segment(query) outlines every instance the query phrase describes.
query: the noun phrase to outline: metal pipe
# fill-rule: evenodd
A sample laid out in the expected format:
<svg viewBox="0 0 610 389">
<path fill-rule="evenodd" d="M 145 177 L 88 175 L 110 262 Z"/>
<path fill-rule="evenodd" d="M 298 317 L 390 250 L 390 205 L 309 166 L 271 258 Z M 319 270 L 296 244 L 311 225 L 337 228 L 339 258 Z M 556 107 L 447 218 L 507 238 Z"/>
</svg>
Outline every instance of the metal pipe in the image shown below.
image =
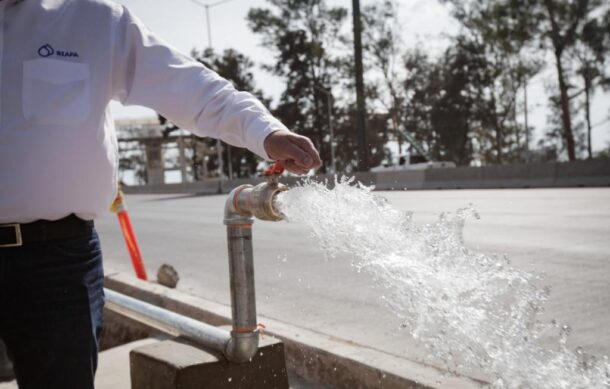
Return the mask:
<svg viewBox="0 0 610 389">
<path fill-rule="evenodd" d="M 287 186 L 277 183 L 277 177 L 270 177 L 268 182 L 256 186 L 244 185 L 232 190 L 225 205 L 224 222 L 227 228 L 232 309 L 232 331 L 229 332 L 108 289 L 104 289 L 106 297 L 106 308 L 174 336 L 181 336 L 223 353 L 229 361 L 240 363 L 250 360 L 255 354 L 258 348 L 259 333 L 256 315 L 252 237 L 251 227 L 253 222 L 253 216 L 263 220 L 281 220 L 283 216 L 276 207 L 275 200 L 278 193 L 287 190 Z"/>
<path fill-rule="evenodd" d="M 229 256 L 230 283 L 232 314 L 232 325 L 231 338 L 226 351 L 227 359 L 237 362 L 245 362 L 253 356 L 258 348 L 258 334 L 255 298 L 254 275 L 252 248 L 251 218 L 246 218 L 239 224 L 227 224 L 227 233 Z"/>
<path fill-rule="evenodd" d="M 226 346 L 232 337 L 229 332 L 182 315 L 170 311 L 142 301 L 105 288 L 104 291 L 106 299 L 106 308 L 127 317 L 174 336 L 181 336 L 218 351 L 225 352 Z"/>
<path fill-rule="evenodd" d="M 278 193 L 287 190 L 287 187 L 277 182 L 277 178 L 272 178 L 267 182 L 256 186 L 244 185 L 234 189 L 230 194 L 225 205 L 224 223 L 227 227 L 230 277 L 231 281 L 232 323 L 231 339 L 226 350 L 226 355 L 229 360 L 237 362 L 243 362 L 249 360 L 256 352 L 258 348 L 258 330 L 256 312 L 252 239 L 252 232 L 253 216 L 263 220 L 281 220 L 283 217 L 275 205 L 275 199 Z"/>
</svg>

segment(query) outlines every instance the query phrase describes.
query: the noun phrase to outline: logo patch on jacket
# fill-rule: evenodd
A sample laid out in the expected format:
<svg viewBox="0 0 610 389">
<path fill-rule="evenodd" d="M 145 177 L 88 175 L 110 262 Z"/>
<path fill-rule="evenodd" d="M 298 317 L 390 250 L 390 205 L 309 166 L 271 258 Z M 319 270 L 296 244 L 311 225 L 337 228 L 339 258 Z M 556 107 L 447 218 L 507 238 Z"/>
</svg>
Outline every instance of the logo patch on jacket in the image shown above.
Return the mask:
<svg viewBox="0 0 610 389">
<path fill-rule="evenodd" d="M 78 58 L 79 56 L 77 52 L 73 51 L 56 50 L 49 44 L 45 44 L 38 49 L 38 54 L 42 57 L 48 57 L 54 55 L 54 54 L 60 57 L 73 57 Z"/>
<path fill-rule="evenodd" d="M 53 55 L 54 53 L 54 49 L 48 44 L 41 46 L 38 50 L 38 54 L 43 57 L 47 57 Z"/>
</svg>

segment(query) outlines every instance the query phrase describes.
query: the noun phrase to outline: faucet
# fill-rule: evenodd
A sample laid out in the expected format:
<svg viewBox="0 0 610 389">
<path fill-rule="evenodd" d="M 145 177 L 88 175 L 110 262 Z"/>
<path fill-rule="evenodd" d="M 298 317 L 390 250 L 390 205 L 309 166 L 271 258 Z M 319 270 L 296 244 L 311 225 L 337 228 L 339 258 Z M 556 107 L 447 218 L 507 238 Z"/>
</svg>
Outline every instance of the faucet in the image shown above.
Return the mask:
<svg viewBox="0 0 610 389">
<path fill-rule="evenodd" d="M 284 218 L 276 205 L 276 196 L 289 188 L 279 182 L 279 177 L 283 171 L 282 165 L 277 163 L 263 173 L 267 181 L 256 186 L 243 185 L 234 189 L 230 194 L 226 202 L 224 214 L 224 223 L 227 229 L 232 309 L 232 331 L 227 331 L 108 289 L 104 288 L 107 308 L 124 316 L 143 323 L 151 327 L 176 336 L 183 336 L 200 344 L 222 352 L 229 361 L 239 363 L 249 361 L 258 351 L 259 329 L 256 318 L 253 257 L 251 228 L 255 217 L 264 220 L 278 221 Z"/>
<path fill-rule="evenodd" d="M 257 323 L 256 312 L 252 240 L 252 225 L 255 218 L 271 221 L 278 221 L 284 218 L 276 205 L 276 197 L 280 193 L 289 189 L 279 182 L 279 177 L 284 171 L 282 164 L 278 161 L 262 174 L 266 178 L 266 182 L 254 186 L 250 185 L 242 185 L 232 190 L 229 195 L 225 205 L 224 216 L 224 223 L 227 229 L 232 310 L 232 324 L 231 339 L 227 342 L 224 354 L 232 362 L 245 362 L 251 359 L 258 349 L 259 333 L 259 327 Z"/>
</svg>

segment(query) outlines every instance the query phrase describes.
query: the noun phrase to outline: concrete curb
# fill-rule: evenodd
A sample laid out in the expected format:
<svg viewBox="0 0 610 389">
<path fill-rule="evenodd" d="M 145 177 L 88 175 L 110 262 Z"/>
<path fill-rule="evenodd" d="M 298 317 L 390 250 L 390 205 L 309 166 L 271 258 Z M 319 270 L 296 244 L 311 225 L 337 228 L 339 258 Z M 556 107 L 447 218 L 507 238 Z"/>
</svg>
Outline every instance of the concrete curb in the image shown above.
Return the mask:
<svg viewBox="0 0 610 389">
<path fill-rule="evenodd" d="M 454 376 L 438 369 L 329 336 L 259 315 L 259 320 L 265 324 L 267 333 L 282 340 L 285 345 L 288 370 L 308 380 L 319 383 L 321 387 L 358 389 L 389 389 L 422 388 L 439 389 L 444 388 L 461 389 L 482 388 L 484 383 L 470 378 Z M 127 274 L 109 271 L 106 276 L 105 287 L 195 319 L 217 326 L 230 324 L 231 309 L 227 306 L 213 302 L 156 284 L 139 280 Z"/>
</svg>

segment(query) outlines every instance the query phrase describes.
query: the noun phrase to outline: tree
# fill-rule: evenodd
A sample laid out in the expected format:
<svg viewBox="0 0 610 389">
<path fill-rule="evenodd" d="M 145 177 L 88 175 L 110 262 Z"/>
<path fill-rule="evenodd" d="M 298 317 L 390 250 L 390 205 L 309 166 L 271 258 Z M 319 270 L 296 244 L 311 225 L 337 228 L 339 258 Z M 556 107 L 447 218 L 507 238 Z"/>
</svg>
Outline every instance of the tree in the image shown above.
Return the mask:
<svg viewBox="0 0 610 389">
<path fill-rule="evenodd" d="M 471 41 L 470 47 L 479 53 L 486 65 L 480 69 L 482 73 L 479 79 L 483 87 L 481 95 L 482 103 L 479 112 L 483 124 L 477 136 L 477 141 L 483 161 L 498 163 L 520 161 L 528 151 L 530 134 L 527 117 L 527 106 L 524 106 L 525 125 L 520 125 L 517 120 L 517 96 L 520 89 L 526 93 L 528 80 L 541 70 L 542 61 L 531 46 L 533 41 L 536 21 L 521 11 L 525 4 L 523 0 L 479 0 L 473 1 L 445 0 L 453 5 L 452 13 L 464 28 L 462 35 Z"/>
<path fill-rule="evenodd" d="M 542 24 L 541 33 L 543 37 L 547 37 L 552 46 L 555 60 L 559 90 L 562 122 L 569 161 L 576 160 L 576 152 L 574 136 L 572 126 L 571 111 L 569 93 L 570 86 L 567 80 L 569 77 L 566 73 L 566 62 L 563 54 L 576 44 L 579 32 L 590 19 L 592 11 L 602 4 L 602 0 L 542 0 L 540 15 L 544 14 L 546 23 Z"/>
<path fill-rule="evenodd" d="M 605 73 L 605 67 L 606 57 L 610 51 L 610 10 L 608 10 L 604 18 L 592 19 L 585 24 L 582 29 L 580 39 L 575 45 L 573 51 L 578 63 L 577 74 L 581 77 L 583 85 L 583 91 L 585 98 L 583 103 L 587 130 L 587 155 L 589 159 L 593 158 L 591 133 L 592 127 L 590 111 L 591 107 L 591 97 L 595 90 L 599 86 L 604 86 L 608 77 Z"/>
<path fill-rule="evenodd" d="M 441 61 L 435 62 L 431 61 L 428 55 L 419 50 L 415 49 L 404 54 L 403 63 L 405 75 L 402 87 L 405 96 L 402 122 L 406 132 L 413 135 L 415 139 L 425 150 L 425 154 L 439 160 L 441 147 L 436 133 L 432 125 L 431 108 L 437 104 L 442 94 L 443 82 Z"/>
<path fill-rule="evenodd" d="M 429 59 L 427 55 L 417 50 L 408 52 L 404 59 L 406 74 L 404 85 L 405 91 L 405 108 L 403 121 L 408 132 L 411 133 L 433 159 L 454 161 L 457 165 L 469 165 L 473 159 L 474 148 L 473 140 L 482 127 L 485 117 L 482 111 L 487 108 L 483 102 L 482 96 L 488 84 L 484 78 L 487 64 L 477 44 L 460 35 L 445 52 L 442 57 L 435 61 Z"/>
<path fill-rule="evenodd" d="M 472 140 L 475 135 L 489 120 L 485 112 L 490 108 L 484 103 L 485 85 L 489 84 L 487 77 L 487 64 L 482 51 L 476 43 L 463 36 L 458 36 L 453 45 L 447 49 L 440 63 L 440 81 L 442 82 L 439 97 L 431 109 L 431 123 L 439 143 L 439 159 L 453 161 L 459 165 L 469 165 L 473 158 L 473 145 Z"/>
<path fill-rule="evenodd" d="M 565 72 L 565 60 L 563 57 L 565 52 L 576 44 L 579 29 L 586 23 L 592 10 L 602 3 L 598 0 L 578 0 L 574 1 L 560 0 L 542 0 L 542 7 L 545 12 L 548 22 L 548 26 L 542 29 L 543 34 L 548 36 L 553 48 L 553 52 L 555 59 L 560 98 L 560 103 L 565 141 L 569 160 L 571 161 L 576 159 L 575 141 L 572 127 L 571 112 L 569 93 L 570 86 L 567 81 L 568 77 Z"/>
<path fill-rule="evenodd" d="M 369 71 L 369 94 L 372 101 L 376 101 L 387 111 L 392 127 L 394 139 L 398 142 L 399 154 L 402 154 L 402 145 L 404 141 L 401 132 L 405 130 L 403 124 L 405 105 L 405 90 L 401 85 L 404 81 L 403 74 L 399 74 L 399 68 L 403 54 L 401 50 L 402 44 L 400 37 L 401 32 L 398 17 L 398 5 L 392 0 L 385 0 L 368 5 L 362 11 L 363 27 L 363 49 L 368 68 L 376 71 Z M 370 73 L 374 73 L 372 79 Z"/>
<path fill-rule="evenodd" d="M 287 0 L 268 0 L 271 8 L 255 8 L 250 10 L 247 18 L 252 31 L 261 36 L 263 45 L 275 52 L 276 64 L 266 64 L 265 69 L 285 80 L 286 87 L 274 112 L 286 125 L 303 135 L 310 137 L 320 151 L 323 162 L 327 165 L 330 159 L 330 139 L 325 130 L 328 119 L 326 106 L 328 98 L 322 90 L 349 90 L 352 85 L 353 63 L 349 54 L 349 38 L 343 34 L 343 28 L 347 20 L 347 10 L 342 7 L 329 7 L 324 0 L 297 1 Z M 354 131 L 355 123 L 351 115 L 355 115 L 354 99 L 351 93 L 333 93 L 333 119 L 336 132 L 336 141 L 340 146 L 337 151 L 338 165 L 349 172 L 357 161 L 357 139 L 349 133 Z M 379 136 L 380 128 L 366 129 L 375 137 L 369 138 L 372 154 L 369 164 L 373 166 L 383 153 L 383 139 Z M 323 166 L 321 170 L 325 172 L 327 167 Z"/>
<path fill-rule="evenodd" d="M 465 2 L 472 7 L 481 4 L 487 3 L 491 5 L 490 9 L 506 20 L 499 31 L 506 37 L 517 37 L 516 42 L 537 42 L 541 48 L 549 48 L 553 54 L 558 85 L 557 92 L 561 122 L 561 134 L 569 160 L 576 160 L 576 147 L 574 131 L 572 120 L 573 112 L 570 93 L 573 88 L 571 81 L 573 74 L 570 59 L 566 54 L 572 51 L 582 38 L 584 29 L 599 11 L 604 4 L 604 0 L 480 0 L 472 1 Z M 486 22 L 491 26 L 495 26 L 497 19 L 492 19 L 493 23 Z M 458 0 L 447 0 L 455 4 L 460 4 Z"/>
<path fill-rule="evenodd" d="M 275 52 L 277 61 L 274 66 L 268 64 L 264 67 L 272 73 L 286 79 L 286 87 L 274 112 L 287 126 L 302 134 L 311 138 L 319 150 L 323 161 L 328 161 L 329 157 L 326 146 L 329 141 L 322 130 L 326 121 L 324 105 L 326 96 L 316 88 L 331 88 L 338 83 L 334 74 L 338 66 L 338 58 L 331 55 L 332 48 L 347 15 L 347 10 L 341 7 L 328 8 L 324 1 L 297 2 L 286 0 L 270 0 L 271 9 L 255 8 L 250 10 L 247 18 L 252 31 L 261 35 L 263 44 Z"/>
<path fill-rule="evenodd" d="M 547 148 L 554 148 L 558 157 L 567 154 L 567 145 L 565 141 L 562 114 L 561 98 L 556 88 L 550 87 L 547 92 L 549 95 L 549 103 L 550 110 L 547 116 L 547 120 L 548 126 L 545 133 L 545 141 L 540 144 Z M 574 104 L 570 104 L 570 113 L 572 118 L 572 130 L 574 141 L 574 153 L 577 158 L 583 155 L 586 149 L 586 142 L 583 122 L 579 120 L 577 113 L 579 108 Z M 571 96 L 574 98 L 579 96 L 580 92 Z"/>
</svg>

